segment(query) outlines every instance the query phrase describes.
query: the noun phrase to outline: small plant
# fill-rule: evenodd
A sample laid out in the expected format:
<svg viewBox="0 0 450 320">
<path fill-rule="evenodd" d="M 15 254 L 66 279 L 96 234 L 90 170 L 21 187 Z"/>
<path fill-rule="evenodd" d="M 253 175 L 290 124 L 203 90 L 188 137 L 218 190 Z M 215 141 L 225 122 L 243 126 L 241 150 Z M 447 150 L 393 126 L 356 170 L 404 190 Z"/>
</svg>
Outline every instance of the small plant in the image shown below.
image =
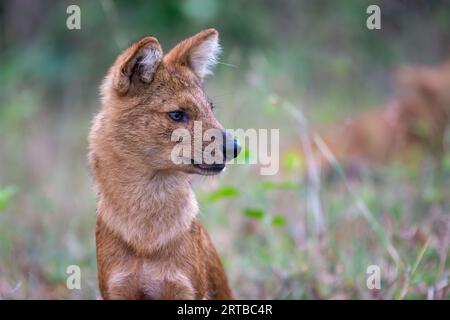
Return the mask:
<svg viewBox="0 0 450 320">
<path fill-rule="evenodd" d="M 7 186 L 9 187 L 0 187 L 0 210 L 3 210 L 7 208 L 9 204 L 10 200 L 14 195 L 17 191 L 15 187 L 11 186 Z"/>
</svg>

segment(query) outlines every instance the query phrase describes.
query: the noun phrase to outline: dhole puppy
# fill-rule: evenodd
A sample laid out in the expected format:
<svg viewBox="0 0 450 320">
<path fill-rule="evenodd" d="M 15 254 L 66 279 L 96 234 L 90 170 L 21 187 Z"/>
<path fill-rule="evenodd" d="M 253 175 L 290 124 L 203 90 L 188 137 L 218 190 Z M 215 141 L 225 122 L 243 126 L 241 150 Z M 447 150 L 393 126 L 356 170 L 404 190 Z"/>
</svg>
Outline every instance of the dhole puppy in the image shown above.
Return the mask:
<svg viewBox="0 0 450 320">
<path fill-rule="evenodd" d="M 199 210 L 190 182 L 191 174 L 212 175 L 221 172 L 225 166 L 223 162 L 210 164 L 190 162 L 176 165 L 171 158 L 171 152 L 177 143 L 170 138 L 175 129 L 182 128 L 193 132 L 193 121 L 202 121 L 202 130 L 214 128 L 225 134 L 224 129 L 214 117 L 211 102 L 202 87 L 203 80 L 217 61 L 217 55 L 219 51 L 218 32 L 209 28 L 181 42 L 164 56 L 157 38 L 146 37 L 133 44 L 116 58 L 101 86 L 102 106 L 100 113 L 95 117 L 89 138 L 89 160 L 95 181 L 99 198 L 97 210 L 96 241 L 99 285 L 102 299 L 233 299 L 221 261 L 205 229 L 197 216 Z M 237 141 L 227 136 L 223 144 L 223 158 L 230 159 L 239 153 L 240 147 Z"/>
</svg>

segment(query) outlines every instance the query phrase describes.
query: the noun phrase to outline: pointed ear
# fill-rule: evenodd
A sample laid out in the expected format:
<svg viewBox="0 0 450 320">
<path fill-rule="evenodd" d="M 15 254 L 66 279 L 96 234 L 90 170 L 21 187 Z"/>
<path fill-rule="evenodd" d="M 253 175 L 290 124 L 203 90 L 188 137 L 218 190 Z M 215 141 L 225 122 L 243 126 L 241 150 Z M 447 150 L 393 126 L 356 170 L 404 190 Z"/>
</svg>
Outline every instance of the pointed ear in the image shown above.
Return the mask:
<svg viewBox="0 0 450 320">
<path fill-rule="evenodd" d="M 139 82 L 147 84 L 151 82 L 158 67 L 162 60 L 163 54 L 161 47 L 157 39 L 153 37 L 145 37 L 128 48 L 118 57 L 113 67 L 113 87 L 121 94 L 126 94 L 132 85 Z"/>
<path fill-rule="evenodd" d="M 213 68 L 217 63 L 218 54 L 220 54 L 219 35 L 216 29 L 208 29 L 202 31 L 195 35 L 181 42 L 172 49 L 164 58 L 164 62 L 168 64 L 181 66 L 189 68 L 198 78 L 202 82 L 205 76 L 212 73 Z"/>
</svg>

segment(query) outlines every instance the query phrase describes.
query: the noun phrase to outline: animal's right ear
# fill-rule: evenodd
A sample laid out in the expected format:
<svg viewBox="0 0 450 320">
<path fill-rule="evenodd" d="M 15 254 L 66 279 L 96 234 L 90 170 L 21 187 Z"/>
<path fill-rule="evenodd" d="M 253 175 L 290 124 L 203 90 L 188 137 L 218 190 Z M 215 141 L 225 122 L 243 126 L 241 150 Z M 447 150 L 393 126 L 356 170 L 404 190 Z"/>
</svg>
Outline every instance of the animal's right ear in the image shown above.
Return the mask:
<svg viewBox="0 0 450 320">
<path fill-rule="evenodd" d="M 145 37 L 128 48 L 118 57 L 113 67 L 113 85 L 119 94 L 125 95 L 129 91 L 130 87 L 140 82 L 147 84 L 152 82 L 155 73 L 162 60 L 163 54 L 161 47 L 157 39 L 153 37 Z"/>
</svg>

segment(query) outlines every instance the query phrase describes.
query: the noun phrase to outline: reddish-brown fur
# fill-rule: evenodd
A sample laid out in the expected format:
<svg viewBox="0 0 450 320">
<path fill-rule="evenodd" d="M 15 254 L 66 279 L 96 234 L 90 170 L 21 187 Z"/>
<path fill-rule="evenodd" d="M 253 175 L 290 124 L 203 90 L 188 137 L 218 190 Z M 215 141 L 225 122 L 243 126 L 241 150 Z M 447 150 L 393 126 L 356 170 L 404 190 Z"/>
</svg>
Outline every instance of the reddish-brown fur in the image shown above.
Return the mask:
<svg viewBox="0 0 450 320">
<path fill-rule="evenodd" d="M 406 142 L 407 143 L 420 145 L 434 157 L 440 159 L 444 153 L 446 133 L 450 124 L 450 61 L 436 67 L 427 67 L 405 68 L 398 73 L 398 78 L 403 88 L 403 93 L 399 100 L 398 121 L 402 127 Z"/>
<path fill-rule="evenodd" d="M 319 129 L 319 134 L 327 145 L 337 160 L 345 166 L 350 166 L 370 163 L 381 164 L 395 159 L 405 161 L 416 160 L 419 153 L 430 156 L 439 162 L 444 152 L 444 145 L 446 133 L 450 124 L 450 61 L 437 67 L 414 67 L 401 69 L 397 74 L 398 81 L 402 90 L 400 94 L 381 108 L 363 112 L 338 123 Z M 322 168 L 326 173 L 329 169 L 329 162 L 317 151 Z"/>
<path fill-rule="evenodd" d="M 212 113 L 210 102 L 201 85 L 206 72 L 203 64 L 208 62 L 218 38 L 217 30 L 208 29 L 182 42 L 164 56 L 157 40 L 152 37 L 147 37 L 132 45 L 120 55 L 110 69 L 102 85 L 102 109 L 95 119 L 90 135 L 90 164 L 98 190 L 97 225 L 96 234 L 99 286 L 103 299 L 233 299 L 223 267 L 207 233 L 197 216 L 198 206 L 190 184 L 190 174 L 208 174 L 190 164 L 175 165 L 171 160 L 170 154 L 176 142 L 171 142 L 171 134 L 175 128 L 184 127 L 192 132 L 192 120 L 188 124 L 173 122 L 166 113 L 181 108 L 194 120 L 202 121 L 204 131 L 210 128 L 223 129 Z"/>
</svg>

